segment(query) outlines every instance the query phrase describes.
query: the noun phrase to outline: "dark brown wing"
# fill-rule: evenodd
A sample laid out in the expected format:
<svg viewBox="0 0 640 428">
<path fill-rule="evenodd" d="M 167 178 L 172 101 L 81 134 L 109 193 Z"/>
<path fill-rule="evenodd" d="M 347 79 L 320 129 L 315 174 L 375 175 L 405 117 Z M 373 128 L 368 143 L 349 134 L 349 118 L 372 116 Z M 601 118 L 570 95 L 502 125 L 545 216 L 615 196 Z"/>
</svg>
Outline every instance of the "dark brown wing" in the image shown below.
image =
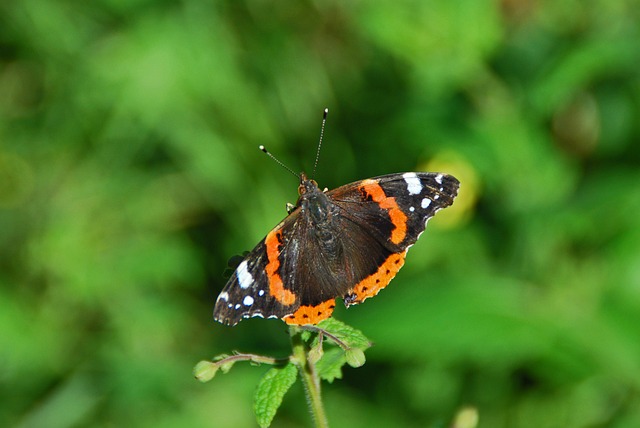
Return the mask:
<svg viewBox="0 0 640 428">
<path fill-rule="evenodd" d="M 230 278 L 217 299 L 214 310 L 214 319 L 224 324 L 235 325 L 244 318 L 256 317 L 271 318 L 282 318 L 294 312 L 298 307 L 296 300 L 286 293 L 286 288 L 278 289 L 278 282 L 272 283 L 279 270 L 273 259 L 275 255 L 279 256 L 284 247 L 280 240 L 284 241 L 289 240 L 296 232 L 300 218 L 299 210 L 295 210 L 280 223 L 244 258 Z"/>
<path fill-rule="evenodd" d="M 459 187 L 458 180 L 446 174 L 409 172 L 382 176 L 349 184 L 328 192 L 327 196 L 340 208 L 342 223 L 345 265 L 355 274 L 348 279 L 351 286 L 344 296 L 345 304 L 355 304 L 375 295 L 390 282 L 403 265 L 407 249 L 416 242 L 426 226 L 426 222 L 439 210 L 452 204 Z"/>
<path fill-rule="evenodd" d="M 314 324 L 330 316 L 335 306 L 335 296 L 342 296 L 347 286 L 336 272 L 340 271 L 344 262 L 339 239 L 338 246 L 331 251 L 327 251 L 318 237 L 318 229 L 313 227 L 308 216 L 303 215 L 301 209 L 297 208 L 268 234 L 244 259 L 235 271 L 218 297 L 214 310 L 214 319 L 225 324 L 234 325 L 244 318 L 256 317 L 284 319 L 288 324 Z M 329 228 L 321 231 L 329 236 L 338 236 L 340 231 Z"/>
</svg>

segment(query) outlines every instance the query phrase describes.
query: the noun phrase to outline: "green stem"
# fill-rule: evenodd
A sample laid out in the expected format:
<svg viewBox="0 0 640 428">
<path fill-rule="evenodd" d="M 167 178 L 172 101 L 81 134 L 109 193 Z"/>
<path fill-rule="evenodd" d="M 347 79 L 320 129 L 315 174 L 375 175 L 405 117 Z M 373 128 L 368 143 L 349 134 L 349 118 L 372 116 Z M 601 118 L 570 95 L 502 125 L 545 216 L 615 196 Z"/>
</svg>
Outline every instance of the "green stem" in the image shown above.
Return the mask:
<svg viewBox="0 0 640 428">
<path fill-rule="evenodd" d="M 331 340 L 337 345 L 341 347 L 345 351 L 349 349 L 349 346 L 342 341 L 337 337 L 324 329 L 313 325 L 304 325 L 299 328 L 317 333 L 322 336 L 323 335 L 327 337 Z"/>
<path fill-rule="evenodd" d="M 290 326 L 290 333 L 293 351 L 293 357 L 298 367 L 303 383 L 310 411 L 314 420 L 316 428 L 328 428 L 328 424 L 321 397 L 321 392 L 320 381 L 313 363 L 309 361 L 308 356 L 309 349 L 302 339 L 301 329 L 295 326 Z"/>
<path fill-rule="evenodd" d="M 244 361 L 250 361 L 261 364 L 267 364 L 281 366 L 286 364 L 291 360 L 288 358 L 275 358 L 251 354 L 236 353 L 236 354 L 229 356 L 219 360 L 215 360 L 214 362 L 219 365 L 222 365 L 229 362 Z"/>
</svg>

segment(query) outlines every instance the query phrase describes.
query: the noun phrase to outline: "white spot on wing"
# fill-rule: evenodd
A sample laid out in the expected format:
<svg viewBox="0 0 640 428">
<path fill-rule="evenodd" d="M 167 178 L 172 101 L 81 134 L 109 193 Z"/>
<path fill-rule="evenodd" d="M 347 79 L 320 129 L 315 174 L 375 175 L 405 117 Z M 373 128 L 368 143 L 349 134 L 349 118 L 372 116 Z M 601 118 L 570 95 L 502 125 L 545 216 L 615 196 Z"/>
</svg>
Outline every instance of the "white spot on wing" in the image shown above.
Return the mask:
<svg viewBox="0 0 640 428">
<path fill-rule="evenodd" d="M 412 205 L 409 209 L 410 212 L 414 212 L 415 210 L 415 209 Z"/>
<path fill-rule="evenodd" d="M 217 301 L 224 300 L 224 301 L 228 301 L 229 296 L 228 293 L 223 291 L 223 292 L 220 293 L 217 299 Z"/>
<path fill-rule="evenodd" d="M 234 308 L 236 309 L 236 310 L 240 308 L 242 306 L 240 304 L 236 304 Z"/>
<path fill-rule="evenodd" d="M 248 268 L 246 260 L 243 260 L 237 268 L 236 273 L 240 287 L 244 289 L 248 288 L 253 284 L 254 280 L 253 276 L 248 272 Z"/>
<path fill-rule="evenodd" d="M 243 300 L 243 304 L 246 306 L 250 306 L 254 303 L 254 299 L 250 296 L 245 296 L 245 298 Z"/>
<path fill-rule="evenodd" d="M 438 184 L 442 185 L 443 174 L 437 174 L 435 178 L 435 180 Z"/>
<path fill-rule="evenodd" d="M 416 173 L 406 173 L 402 175 L 404 179 L 407 184 L 407 189 L 410 195 L 416 195 L 421 193 L 423 187 L 421 183 L 419 178 L 417 177 Z"/>
<path fill-rule="evenodd" d="M 260 297 L 264 295 L 265 291 L 263 290 L 259 290 L 258 294 Z"/>
<path fill-rule="evenodd" d="M 421 202 L 421 207 L 424 209 L 428 208 L 430 205 L 431 204 L 431 200 L 428 198 L 424 198 Z"/>
</svg>

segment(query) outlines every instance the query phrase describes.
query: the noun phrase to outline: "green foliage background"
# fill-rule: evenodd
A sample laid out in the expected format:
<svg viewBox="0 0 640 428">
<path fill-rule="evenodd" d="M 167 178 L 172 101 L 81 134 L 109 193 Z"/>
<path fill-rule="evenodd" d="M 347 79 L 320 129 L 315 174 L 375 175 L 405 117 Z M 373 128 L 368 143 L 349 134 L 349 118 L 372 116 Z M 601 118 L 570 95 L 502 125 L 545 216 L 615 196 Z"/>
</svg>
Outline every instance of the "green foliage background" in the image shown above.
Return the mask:
<svg viewBox="0 0 640 428">
<path fill-rule="evenodd" d="M 253 427 L 252 392 L 267 368 L 241 366 L 203 386 L 191 378 L 195 362 L 233 349 L 282 356 L 288 353 L 288 337 L 283 323 L 252 318 L 231 329 L 213 322 L 211 313 L 228 257 L 253 247 L 285 214 L 285 202 L 295 202 L 297 182 L 256 150 L 262 143 L 294 169 L 311 169 L 323 107 L 331 109 L 316 180 L 329 188 L 366 177 L 408 170 L 438 169 L 458 175 L 463 187 L 456 205 L 433 221 L 394 282 L 374 300 L 335 315 L 376 341 L 363 368 L 345 370 L 345 378 L 324 387 L 327 413 L 334 426 L 445 427 L 462 405 L 478 408 L 481 427 L 640 427 L 640 3 L 634 0 L 282 1 L 21 0 L 0 4 L 0 426 L 32 427 L 123 426 L 134 427 Z M 274 426 L 299 427 L 311 425 L 299 384 L 286 397 Z"/>
</svg>

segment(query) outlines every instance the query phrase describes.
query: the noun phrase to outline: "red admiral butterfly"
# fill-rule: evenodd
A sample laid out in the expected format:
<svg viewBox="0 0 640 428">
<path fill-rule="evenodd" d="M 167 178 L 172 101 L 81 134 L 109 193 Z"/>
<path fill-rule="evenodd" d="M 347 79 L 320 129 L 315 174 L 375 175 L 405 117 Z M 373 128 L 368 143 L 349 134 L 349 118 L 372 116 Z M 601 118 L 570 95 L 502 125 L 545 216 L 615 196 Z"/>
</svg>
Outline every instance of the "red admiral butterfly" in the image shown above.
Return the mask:
<svg viewBox="0 0 640 428">
<path fill-rule="evenodd" d="M 407 251 L 417 240 L 425 229 L 427 221 L 439 210 L 452 204 L 459 187 L 459 181 L 450 175 L 439 173 L 406 172 L 381 176 L 351 183 L 330 191 L 321 191 L 316 182 L 300 173 L 299 199 L 287 217 L 272 230 L 241 262 L 218 297 L 214 311 L 214 319 L 227 325 L 235 325 L 244 318 L 254 317 L 279 318 L 292 325 L 315 324 L 331 316 L 337 298 L 342 298 L 347 307 L 374 296 L 392 280 L 403 265 Z"/>
</svg>

